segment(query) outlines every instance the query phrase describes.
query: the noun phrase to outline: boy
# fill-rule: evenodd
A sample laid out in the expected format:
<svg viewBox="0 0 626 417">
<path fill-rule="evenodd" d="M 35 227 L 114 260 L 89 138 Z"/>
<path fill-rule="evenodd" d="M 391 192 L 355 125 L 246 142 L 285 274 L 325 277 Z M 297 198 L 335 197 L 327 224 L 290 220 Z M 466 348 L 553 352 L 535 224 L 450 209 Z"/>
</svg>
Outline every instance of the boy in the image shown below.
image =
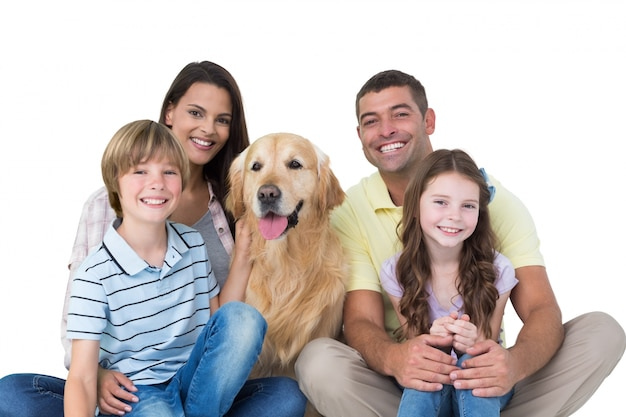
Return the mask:
<svg viewBox="0 0 626 417">
<path fill-rule="evenodd" d="M 221 292 L 213 273 L 202 236 L 194 229 L 166 220 L 176 207 L 188 177 L 188 159 L 180 143 L 166 126 L 146 119 L 125 124 L 111 139 L 102 157 L 102 173 L 111 204 L 118 217 L 107 232 L 101 246 L 87 257 L 75 275 L 69 307 L 67 337 L 72 340 L 72 358 L 65 390 L 65 416 L 93 416 L 96 410 L 98 365 L 124 373 L 137 385 L 136 396 L 142 400 L 134 405 L 133 416 L 221 416 L 227 412 L 244 383 L 261 349 L 266 327 L 265 321 L 256 310 L 240 302 L 226 303 L 243 300 L 247 279 L 245 273 L 229 278 Z"/>
</svg>

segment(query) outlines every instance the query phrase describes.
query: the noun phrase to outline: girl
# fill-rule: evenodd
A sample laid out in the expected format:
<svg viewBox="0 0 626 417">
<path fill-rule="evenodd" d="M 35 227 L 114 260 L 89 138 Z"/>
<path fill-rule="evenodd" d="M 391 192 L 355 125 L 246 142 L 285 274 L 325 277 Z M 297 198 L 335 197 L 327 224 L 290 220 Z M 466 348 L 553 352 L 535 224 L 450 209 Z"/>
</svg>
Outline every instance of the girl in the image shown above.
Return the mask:
<svg viewBox="0 0 626 417">
<path fill-rule="evenodd" d="M 402 220 L 398 227 L 403 248 L 400 253 L 384 262 L 381 271 L 381 283 L 388 294 L 401 324 L 396 333 L 400 339 L 408 339 L 424 333 L 451 337 L 452 343 L 446 351 L 458 359 L 458 367 L 469 357 L 465 351 L 478 341 L 488 339 L 498 340 L 505 306 L 511 290 L 517 283 L 512 265 L 506 258 L 494 250 L 496 240 L 490 225 L 487 206 L 490 199 L 490 190 L 483 175 L 469 155 L 460 150 L 437 150 L 429 155 L 421 162 L 415 177 L 411 180 L 405 194 Z M 511 392 L 500 398 L 475 398 L 469 390 L 456 391 L 452 385 L 445 385 L 441 391 L 427 392 L 405 388 L 397 416 L 497 416 L 512 396 Z"/>
</svg>

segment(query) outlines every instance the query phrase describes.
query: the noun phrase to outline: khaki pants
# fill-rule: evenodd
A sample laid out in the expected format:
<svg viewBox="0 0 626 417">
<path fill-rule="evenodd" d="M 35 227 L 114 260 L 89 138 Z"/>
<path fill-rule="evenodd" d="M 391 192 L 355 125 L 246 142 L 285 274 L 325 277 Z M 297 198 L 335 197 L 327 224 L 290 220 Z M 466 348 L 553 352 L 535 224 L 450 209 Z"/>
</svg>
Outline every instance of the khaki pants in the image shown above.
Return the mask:
<svg viewBox="0 0 626 417">
<path fill-rule="evenodd" d="M 577 317 L 565 324 L 565 339 L 560 349 L 545 367 L 516 385 L 513 398 L 501 415 L 505 417 L 541 417 L 570 416 L 586 402 L 618 363 L 626 348 L 626 337 L 622 328 L 612 317 L 604 313 L 594 312 Z M 296 372 L 301 389 L 320 413 L 327 417 L 366 417 L 370 416 L 391 417 L 396 416 L 402 392 L 393 380 L 369 369 L 359 353 L 345 344 L 331 339 L 315 339 L 305 347 L 296 364 Z"/>
</svg>

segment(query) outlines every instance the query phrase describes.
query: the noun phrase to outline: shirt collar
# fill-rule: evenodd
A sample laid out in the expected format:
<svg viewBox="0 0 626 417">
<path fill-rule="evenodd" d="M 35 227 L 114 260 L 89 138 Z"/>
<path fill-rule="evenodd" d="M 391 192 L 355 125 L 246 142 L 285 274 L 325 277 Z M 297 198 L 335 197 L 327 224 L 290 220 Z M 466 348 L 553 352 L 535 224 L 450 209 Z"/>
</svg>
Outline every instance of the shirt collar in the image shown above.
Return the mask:
<svg viewBox="0 0 626 417">
<path fill-rule="evenodd" d="M 127 275 L 132 276 L 148 268 L 152 268 L 145 260 L 138 256 L 134 249 L 118 234 L 117 229 L 121 223 L 121 219 L 117 218 L 111 225 L 104 237 L 103 244 L 113 260 Z M 167 239 L 167 248 L 161 273 L 163 276 L 182 258 L 182 254 L 189 250 L 188 246 L 170 221 L 166 221 Z"/>
<path fill-rule="evenodd" d="M 374 208 L 375 210 L 384 209 L 402 209 L 402 207 L 396 206 L 393 202 L 389 194 L 389 192 L 379 172 L 375 171 L 368 179 L 368 184 L 367 188 L 369 196 L 369 200 L 373 202 Z"/>
</svg>

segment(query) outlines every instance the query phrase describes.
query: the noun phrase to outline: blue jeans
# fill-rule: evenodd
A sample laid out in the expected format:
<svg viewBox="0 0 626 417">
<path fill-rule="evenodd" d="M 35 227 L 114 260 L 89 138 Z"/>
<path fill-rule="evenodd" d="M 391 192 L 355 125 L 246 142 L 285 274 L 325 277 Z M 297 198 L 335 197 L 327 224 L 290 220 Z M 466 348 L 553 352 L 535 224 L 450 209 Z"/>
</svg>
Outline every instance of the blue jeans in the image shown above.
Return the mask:
<svg viewBox="0 0 626 417">
<path fill-rule="evenodd" d="M 212 317 L 199 337 L 187 363 L 166 383 L 153 386 L 139 385 L 136 394 L 140 401 L 131 405 L 134 409 L 126 415 L 137 417 L 177 416 L 224 416 L 232 417 L 247 416 L 279 416 L 290 417 L 303 416 L 307 402 L 294 380 L 282 376 L 245 381 L 260 351 L 266 327 L 266 323 L 257 311 L 243 303 L 233 302 L 224 305 Z M 0 381 L 0 416 L 7 417 L 63 416 L 63 394 L 65 381 L 59 378 L 29 374 L 8 375 Z"/>
<path fill-rule="evenodd" d="M 493 417 L 500 416 L 500 410 L 504 408 L 513 395 L 513 390 L 500 397 L 475 397 L 470 390 L 457 390 L 451 385 L 445 385 L 441 391 L 428 392 L 404 388 L 397 416 L 402 417 L 414 416 L 431 417 Z M 465 354 L 457 362 L 457 366 L 461 367 L 461 363 L 472 356 Z"/>
</svg>

